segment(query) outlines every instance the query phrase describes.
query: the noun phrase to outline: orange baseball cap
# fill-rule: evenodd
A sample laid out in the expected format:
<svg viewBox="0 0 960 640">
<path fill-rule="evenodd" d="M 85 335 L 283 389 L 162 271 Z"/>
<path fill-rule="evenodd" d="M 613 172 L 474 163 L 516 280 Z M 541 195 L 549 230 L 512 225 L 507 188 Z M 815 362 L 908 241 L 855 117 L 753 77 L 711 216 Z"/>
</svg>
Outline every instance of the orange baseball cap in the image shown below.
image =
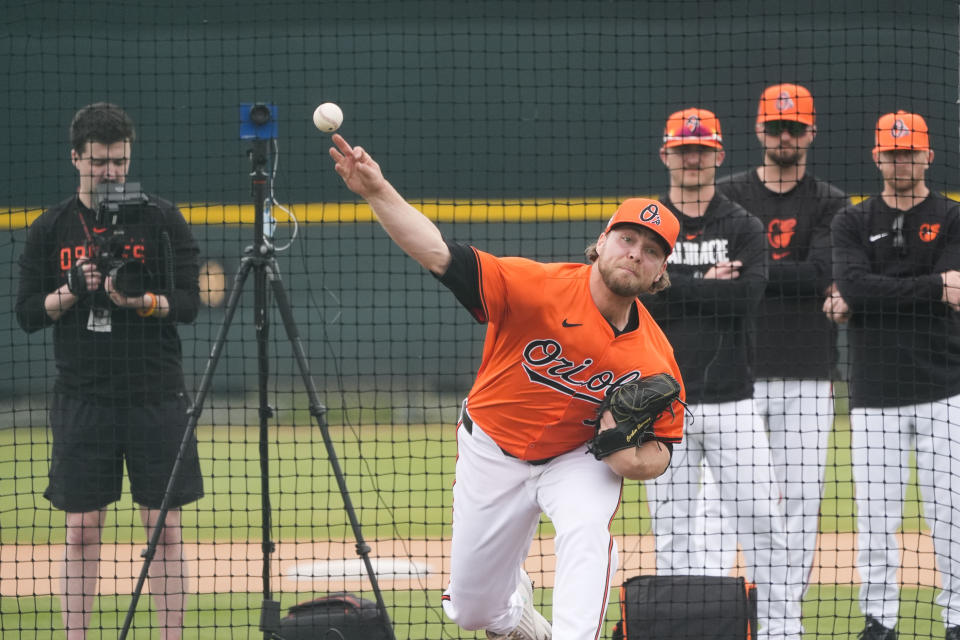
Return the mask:
<svg viewBox="0 0 960 640">
<path fill-rule="evenodd" d="M 665 128 L 663 138 L 664 147 L 669 148 L 688 144 L 706 146 L 723 149 L 722 136 L 720 124 L 715 114 L 708 110 L 696 108 L 688 108 L 674 113 L 668 118 Z"/>
<path fill-rule="evenodd" d="M 672 253 L 679 231 L 679 223 L 675 215 L 663 204 L 657 200 L 642 198 L 632 198 L 624 201 L 609 220 L 603 233 L 609 233 L 614 227 L 625 224 L 631 224 L 647 228 L 655 233 L 667 243 L 668 253 Z"/>
<path fill-rule="evenodd" d="M 794 84 L 777 84 L 766 88 L 760 98 L 757 119 L 758 123 L 781 120 L 800 122 L 807 125 L 813 125 L 815 121 L 815 110 L 812 96 L 805 87 Z"/>
<path fill-rule="evenodd" d="M 895 113 L 889 113 L 880 117 L 876 126 L 874 152 L 897 150 L 930 150 L 927 122 L 919 115 L 900 110 Z"/>
</svg>

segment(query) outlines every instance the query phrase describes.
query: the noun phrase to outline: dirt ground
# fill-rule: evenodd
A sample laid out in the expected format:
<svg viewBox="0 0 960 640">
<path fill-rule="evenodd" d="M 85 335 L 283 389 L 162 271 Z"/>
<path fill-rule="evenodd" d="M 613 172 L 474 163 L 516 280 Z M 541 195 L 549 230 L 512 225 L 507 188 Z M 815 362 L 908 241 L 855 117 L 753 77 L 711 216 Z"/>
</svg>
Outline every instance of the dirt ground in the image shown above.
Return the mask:
<svg viewBox="0 0 960 640">
<path fill-rule="evenodd" d="M 278 542 L 271 558 L 271 586 L 274 591 L 357 591 L 368 587 L 366 567 L 356 552 L 355 541 L 339 542 Z M 390 590 L 444 589 L 449 563 L 449 541 L 425 540 L 369 540 L 371 563 L 381 589 Z M 184 546 L 192 582 L 191 591 L 201 593 L 228 592 L 256 592 L 262 590 L 263 557 L 259 543 L 203 543 Z M 62 546 L 6 545 L 0 548 L 0 596 L 50 595 L 57 592 Z M 860 581 L 855 566 L 855 536 L 851 534 L 821 535 L 811 582 L 848 584 Z M 144 561 L 140 555 L 144 545 L 105 545 L 102 556 L 100 594 L 127 594 L 133 591 Z M 939 586 L 930 537 L 924 534 L 907 534 L 901 537 L 902 561 L 899 580 L 905 585 Z M 654 573 L 654 549 L 652 536 L 617 536 L 621 564 L 614 585 L 634 575 Z M 534 541 L 525 567 L 537 586 L 552 587 L 554 574 L 553 540 Z M 736 573 L 742 573 L 742 555 Z"/>
</svg>

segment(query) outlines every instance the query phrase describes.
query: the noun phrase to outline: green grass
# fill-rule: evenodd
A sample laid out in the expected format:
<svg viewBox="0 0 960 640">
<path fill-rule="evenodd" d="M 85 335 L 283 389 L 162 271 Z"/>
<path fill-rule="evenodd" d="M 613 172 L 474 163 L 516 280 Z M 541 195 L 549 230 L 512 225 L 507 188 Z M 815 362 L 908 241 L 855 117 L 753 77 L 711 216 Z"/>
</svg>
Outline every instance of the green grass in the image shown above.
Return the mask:
<svg viewBox="0 0 960 640">
<path fill-rule="evenodd" d="M 263 635 L 258 628 L 263 593 L 229 593 L 225 594 L 203 594 L 189 598 L 185 624 L 184 640 L 215 640 L 226 637 L 234 639 L 261 639 Z M 863 627 L 863 618 L 858 606 L 856 588 L 845 585 L 823 585 L 810 589 L 803 607 L 805 640 L 846 639 L 855 637 Z M 439 606 L 440 591 L 384 591 L 383 596 L 398 639 L 480 638 L 484 636 L 463 631 L 443 618 Z M 0 634 L 23 639 L 61 640 L 65 635 L 60 631 L 59 604 L 53 597 L 24 597 L 0 599 Z M 939 607 L 933 604 L 933 589 L 903 589 L 898 628 L 901 640 L 918 640 L 943 636 Z M 130 603 L 129 596 L 110 596 L 97 598 L 88 640 L 115 639 L 122 626 Z M 140 602 L 128 638 L 143 639 L 160 637 L 151 627 L 155 622 L 149 599 L 145 596 Z M 618 592 L 614 590 L 607 614 L 606 638 L 619 618 Z M 541 589 L 535 595 L 540 611 L 550 619 L 552 590 Z M 279 594 L 282 615 L 290 605 L 321 594 Z M 364 597 L 373 598 L 372 594 L 365 592 Z"/>
<path fill-rule="evenodd" d="M 188 599 L 183 640 L 263 639 L 259 624 L 263 593 L 222 593 L 193 596 Z M 461 632 L 453 623 L 442 619 L 439 591 L 384 591 L 383 595 L 397 638 L 472 638 L 483 636 Z M 63 640 L 65 635 L 61 628 L 58 599 L 51 597 L 0 598 L 0 637 L 43 640 Z M 103 596 L 96 599 L 87 640 L 116 640 L 123 625 L 132 599 L 128 596 Z M 127 637 L 133 639 L 159 638 L 159 632 L 152 628 L 157 622 L 148 596 L 140 600 Z M 322 595 L 301 592 L 297 594 L 278 594 L 282 617 L 291 605 Z M 372 593 L 366 592 L 362 596 L 373 600 Z"/>
<path fill-rule="evenodd" d="M 427 426 L 395 427 L 366 427 L 361 445 L 355 429 L 329 428 L 336 456 L 346 479 L 348 494 L 366 537 L 415 538 L 448 536 L 456 449 L 452 427 Z M 275 539 L 339 539 L 353 535 L 325 446 L 316 427 L 269 428 L 267 454 L 271 510 Z M 259 428 L 242 427 L 202 427 L 197 430 L 206 496 L 183 510 L 184 535 L 188 541 L 233 541 L 261 539 L 262 515 Z M 42 544 L 63 542 L 63 513 L 52 509 L 42 495 L 45 488 L 49 447 L 46 428 L 0 430 L 0 544 Z M 104 542 L 144 542 L 145 535 L 127 490 L 108 514 Z"/>
<path fill-rule="evenodd" d="M 346 478 L 348 493 L 366 537 L 448 537 L 456 447 L 453 428 L 447 425 L 397 426 L 381 425 L 363 428 L 362 441 L 357 428 L 329 427 L 336 455 Z M 267 459 L 274 534 L 276 539 L 335 539 L 354 536 L 318 428 L 307 426 L 268 429 Z M 261 489 L 258 427 L 202 427 L 197 430 L 207 496 L 183 510 L 184 531 L 188 541 L 260 540 L 261 532 Z M 0 430 L 0 544 L 41 544 L 62 542 L 63 513 L 51 509 L 42 494 L 46 484 L 49 437 L 46 428 Z M 827 465 L 825 493 L 821 509 L 822 532 L 855 532 L 855 512 L 849 453 L 849 424 L 844 416 L 837 419 Z M 108 515 L 105 542 L 142 542 L 146 539 L 127 491 Z M 642 484 L 627 482 L 620 516 L 614 524 L 616 533 L 647 533 L 651 529 Z M 914 473 L 904 510 L 904 531 L 924 530 Z"/>
<path fill-rule="evenodd" d="M 803 605 L 803 616 L 806 640 L 830 638 L 844 639 L 855 638 L 863 628 L 864 620 L 858 604 L 858 588 L 850 585 L 820 585 L 812 587 L 808 592 Z M 900 640 L 917 640 L 942 637 L 944 633 L 940 615 L 941 608 L 933 604 L 935 593 L 932 588 L 904 588 L 901 592 L 901 603 L 898 626 Z"/>
<path fill-rule="evenodd" d="M 448 537 L 456 445 L 451 425 L 395 426 L 378 414 L 371 416 L 376 425 L 360 429 L 334 425 L 329 430 L 365 539 Z M 352 539 L 353 535 L 320 433 L 316 426 L 268 428 L 267 455 L 274 540 Z M 242 427 L 202 427 L 197 430 L 207 496 L 183 511 L 184 534 L 188 541 L 260 541 L 261 535 L 259 428 Z M 46 428 L 0 430 L 0 544 L 42 544 L 63 542 L 63 516 L 41 497 L 46 484 L 49 437 Z M 230 638 L 262 638 L 258 623 L 262 594 L 227 593 L 194 595 L 189 602 L 186 638 L 222 638 L 228 628 Z M 839 417 L 832 437 L 821 522 L 823 532 L 854 532 L 855 508 L 849 462 L 849 425 L 845 417 Z M 822 585 L 811 590 L 803 607 L 808 638 L 853 638 L 863 626 L 854 586 Z M 442 619 L 438 592 L 399 591 L 383 593 L 399 638 L 476 638 Z M 61 638 L 58 600 L 50 597 L 0 598 L 0 635 L 22 638 Z M 904 640 L 941 636 L 938 608 L 933 605 L 933 589 L 903 589 L 899 636 Z M 648 533 L 651 527 L 642 484 L 627 482 L 620 515 L 613 525 L 616 533 Z M 145 536 L 127 490 L 120 502 L 108 512 L 105 542 L 145 542 Z M 129 606 L 129 596 L 99 597 L 93 626 L 105 628 L 89 638 L 115 638 Z M 130 638 L 157 637 L 148 631 L 154 622 L 149 596 L 140 601 Z M 915 481 L 908 490 L 904 530 L 923 530 Z M 279 596 L 283 609 L 312 595 L 301 592 Z M 615 592 L 608 613 L 609 628 L 620 617 Z M 542 535 L 552 535 L 552 526 L 544 522 Z M 549 603 L 549 590 L 538 595 Z"/>
</svg>

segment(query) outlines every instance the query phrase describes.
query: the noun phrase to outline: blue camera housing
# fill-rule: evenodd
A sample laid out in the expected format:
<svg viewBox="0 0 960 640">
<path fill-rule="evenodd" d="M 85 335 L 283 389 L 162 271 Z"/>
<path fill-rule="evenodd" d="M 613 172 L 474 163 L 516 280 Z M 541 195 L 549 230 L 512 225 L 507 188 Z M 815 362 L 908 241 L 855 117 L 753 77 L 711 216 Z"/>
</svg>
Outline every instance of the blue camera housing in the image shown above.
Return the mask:
<svg viewBox="0 0 960 640">
<path fill-rule="evenodd" d="M 258 140 L 270 140 L 278 138 L 278 126 L 276 105 L 268 103 L 241 103 L 239 107 L 240 125 L 240 139 L 245 140 L 251 139 Z M 254 117 L 265 115 L 264 107 L 270 118 Z"/>
</svg>

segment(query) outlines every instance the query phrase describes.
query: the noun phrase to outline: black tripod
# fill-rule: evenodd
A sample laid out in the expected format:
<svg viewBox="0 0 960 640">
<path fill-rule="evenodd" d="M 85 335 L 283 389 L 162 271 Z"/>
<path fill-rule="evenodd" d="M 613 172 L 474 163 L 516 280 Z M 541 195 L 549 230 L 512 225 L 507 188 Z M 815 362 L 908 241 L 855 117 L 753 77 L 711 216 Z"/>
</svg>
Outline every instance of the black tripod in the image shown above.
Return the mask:
<svg viewBox="0 0 960 640">
<path fill-rule="evenodd" d="M 148 545 L 141 554 L 144 561 L 119 638 L 124 639 L 130 627 L 169 509 L 169 500 L 179 474 L 182 461 L 191 442 L 246 280 L 252 270 L 254 274 L 254 317 L 257 345 L 259 408 L 259 450 L 261 474 L 263 563 L 262 568 L 263 598 L 259 627 L 266 640 L 279 639 L 280 603 L 273 599 L 270 584 L 270 556 L 276 548 L 271 538 L 272 521 L 269 493 L 269 464 L 267 435 L 268 419 L 273 416 L 273 409 L 268 405 L 267 382 L 269 373 L 268 352 L 268 281 L 279 311 L 310 401 L 309 410 L 319 427 L 356 541 L 357 554 L 362 557 L 382 618 L 392 640 L 395 636 L 369 556 L 370 548 L 364 540 L 326 423 L 326 408 L 319 398 L 284 286 L 281 281 L 272 243 L 264 236 L 263 226 L 267 178 L 267 140 L 256 139 L 250 152 L 252 187 L 255 210 L 255 244 L 246 248 L 226 305 L 225 315 L 199 385 L 194 402 L 189 411 L 189 420 Z"/>
</svg>

